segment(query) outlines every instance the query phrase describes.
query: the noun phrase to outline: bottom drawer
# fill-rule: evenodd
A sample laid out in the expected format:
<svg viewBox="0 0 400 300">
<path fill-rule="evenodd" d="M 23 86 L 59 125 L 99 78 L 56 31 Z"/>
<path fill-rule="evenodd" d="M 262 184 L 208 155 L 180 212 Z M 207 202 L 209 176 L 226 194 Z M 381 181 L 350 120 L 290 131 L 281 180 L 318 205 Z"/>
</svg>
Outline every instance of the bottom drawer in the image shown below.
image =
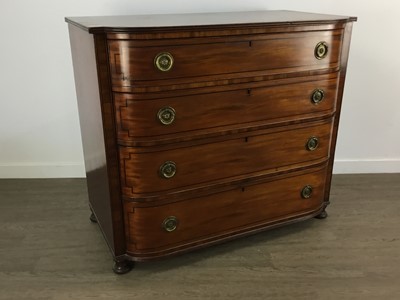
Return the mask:
<svg viewBox="0 0 400 300">
<path fill-rule="evenodd" d="M 128 251 L 131 255 L 161 252 L 167 254 L 176 250 L 193 246 L 197 247 L 203 242 L 211 242 L 232 235 L 279 222 L 313 213 L 320 209 L 324 198 L 324 189 L 326 174 L 326 167 L 300 174 L 289 174 L 283 178 L 205 196 L 157 206 L 143 207 L 138 207 L 135 202 L 126 202 L 125 207 L 127 221 Z"/>
</svg>

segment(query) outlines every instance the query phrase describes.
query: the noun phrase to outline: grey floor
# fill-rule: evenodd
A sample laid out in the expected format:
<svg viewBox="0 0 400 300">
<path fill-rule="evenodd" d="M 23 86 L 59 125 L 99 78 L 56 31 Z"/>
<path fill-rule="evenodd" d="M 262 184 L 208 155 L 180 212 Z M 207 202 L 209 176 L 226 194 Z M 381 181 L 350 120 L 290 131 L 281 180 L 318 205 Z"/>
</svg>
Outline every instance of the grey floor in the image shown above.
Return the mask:
<svg viewBox="0 0 400 300">
<path fill-rule="evenodd" d="M 327 220 L 310 220 L 162 261 L 139 264 L 130 274 L 120 276 L 111 273 L 111 256 L 96 225 L 90 223 L 85 184 L 83 179 L 21 180 L 0 180 L 0 299 L 164 299 L 297 299 L 400 299 L 400 174 L 386 175 L 342 175 L 334 177 L 329 215 Z"/>
</svg>

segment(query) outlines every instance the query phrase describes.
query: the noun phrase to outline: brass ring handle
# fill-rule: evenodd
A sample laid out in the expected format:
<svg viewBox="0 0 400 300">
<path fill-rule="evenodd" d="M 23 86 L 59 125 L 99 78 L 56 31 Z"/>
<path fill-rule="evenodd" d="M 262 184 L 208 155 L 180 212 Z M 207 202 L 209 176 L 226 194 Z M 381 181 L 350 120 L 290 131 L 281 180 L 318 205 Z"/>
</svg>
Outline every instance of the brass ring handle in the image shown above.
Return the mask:
<svg viewBox="0 0 400 300">
<path fill-rule="evenodd" d="M 307 199 L 311 197 L 313 190 L 312 186 L 308 185 L 304 186 L 301 192 L 301 196 L 303 199 Z"/>
<path fill-rule="evenodd" d="M 315 57 L 320 60 L 326 57 L 328 53 L 328 46 L 326 42 L 319 42 L 316 46 L 314 52 Z"/>
<path fill-rule="evenodd" d="M 166 161 L 161 165 L 159 170 L 160 176 L 166 179 L 173 178 L 171 177 L 175 176 L 177 170 L 176 165 L 176 163 L 172 161 Z"/>
<path fill-rule="evenodd" d="M 323 90 L 321 89 L 316 89 L 312 92 L 311 96 L 311 100 L 313 104 L 318 104 L 324 99 L 325 95 Z"/>
<path fill-rule="evenodd" d="M 306 148 L 308 151 L 312 151 L 316 150 L 319 144 L 319 139 L 316 137 L 310 137 L 307 142 L 306 144 Z"/>
<path fill-rule="evenodd" d="M 169 125 L 173 123 L 175 119 L 176 114 L 175 110 L 171 107 L 168 106 L 160 109 L 157 114 L 157 116 L 161 124 L 165 125 Z"/>
<path fill-rule="evenodd" d="M 174 63 L 174 61 L 173 57 L 170 53 L 166 52 L 162 52 L 158 54 L 157 54 L 154 60 L 154 63 L 157 69 L 164 72 L 171 70 L 172 67 Z"/>
<path fill-rule="evenodd" d="M 164 220 L 162 224 L 163 229 L 168 232 L 171 232 L 177 229 L 178 223 L 178 219 L 174 216 L 170 216 L 165 219 Z"/>
</svg>

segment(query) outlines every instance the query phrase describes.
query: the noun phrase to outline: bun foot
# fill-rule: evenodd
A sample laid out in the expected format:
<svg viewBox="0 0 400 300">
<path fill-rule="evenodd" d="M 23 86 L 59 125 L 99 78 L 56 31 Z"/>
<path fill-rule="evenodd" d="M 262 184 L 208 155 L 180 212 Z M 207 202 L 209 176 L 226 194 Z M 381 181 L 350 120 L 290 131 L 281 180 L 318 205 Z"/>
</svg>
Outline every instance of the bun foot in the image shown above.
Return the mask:
<svg viewBox="0 0 400 300">
<path fill-rule="evenodd" d="M 118 274 L 119 275 L 125 274 L 132 270 L 133 266 L 134 268 L 134 263 L 130 261 L 126 260 L 122 260 L 124 261 L 116 261 L 114 262 L 113 269 L 114 273 Z"/>
<path fill-rule="evenodd" d="M 326 211 L 324 210 L 318 215 L 314 217 L 317 219 L 324 219 L 328 217 L 328 215 Z"/>
<path fill-rule="evenodd" d="M 97 219 L 93 212 L 92 212 L 90 216 L 90 221 L 93 223 L 97 223 Z"/>
</svg>

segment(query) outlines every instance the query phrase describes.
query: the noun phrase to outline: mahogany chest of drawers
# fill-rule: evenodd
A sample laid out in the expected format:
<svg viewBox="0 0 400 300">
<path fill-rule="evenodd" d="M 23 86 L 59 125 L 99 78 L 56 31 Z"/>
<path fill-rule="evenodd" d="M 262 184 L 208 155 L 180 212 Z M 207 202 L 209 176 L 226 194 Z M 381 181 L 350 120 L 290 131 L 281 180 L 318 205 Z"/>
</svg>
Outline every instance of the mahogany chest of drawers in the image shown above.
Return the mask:
<svg viewBox="0 0 400 300">
<path fill-rule="evenodd" d="M 325 208 L 328 204 L 336 139 L 348 57 L 352 24 L 357 18 L 283 11 L 258 11 L 235 13 L 68 18 L 76 87 L 92 221 L 98 222 L 115 260 L 114 271 L 119 274 L 129 271 L 134 261 L 142 261 L 164 257 L 313 217 L 326 218 Z"/>
</svg>

